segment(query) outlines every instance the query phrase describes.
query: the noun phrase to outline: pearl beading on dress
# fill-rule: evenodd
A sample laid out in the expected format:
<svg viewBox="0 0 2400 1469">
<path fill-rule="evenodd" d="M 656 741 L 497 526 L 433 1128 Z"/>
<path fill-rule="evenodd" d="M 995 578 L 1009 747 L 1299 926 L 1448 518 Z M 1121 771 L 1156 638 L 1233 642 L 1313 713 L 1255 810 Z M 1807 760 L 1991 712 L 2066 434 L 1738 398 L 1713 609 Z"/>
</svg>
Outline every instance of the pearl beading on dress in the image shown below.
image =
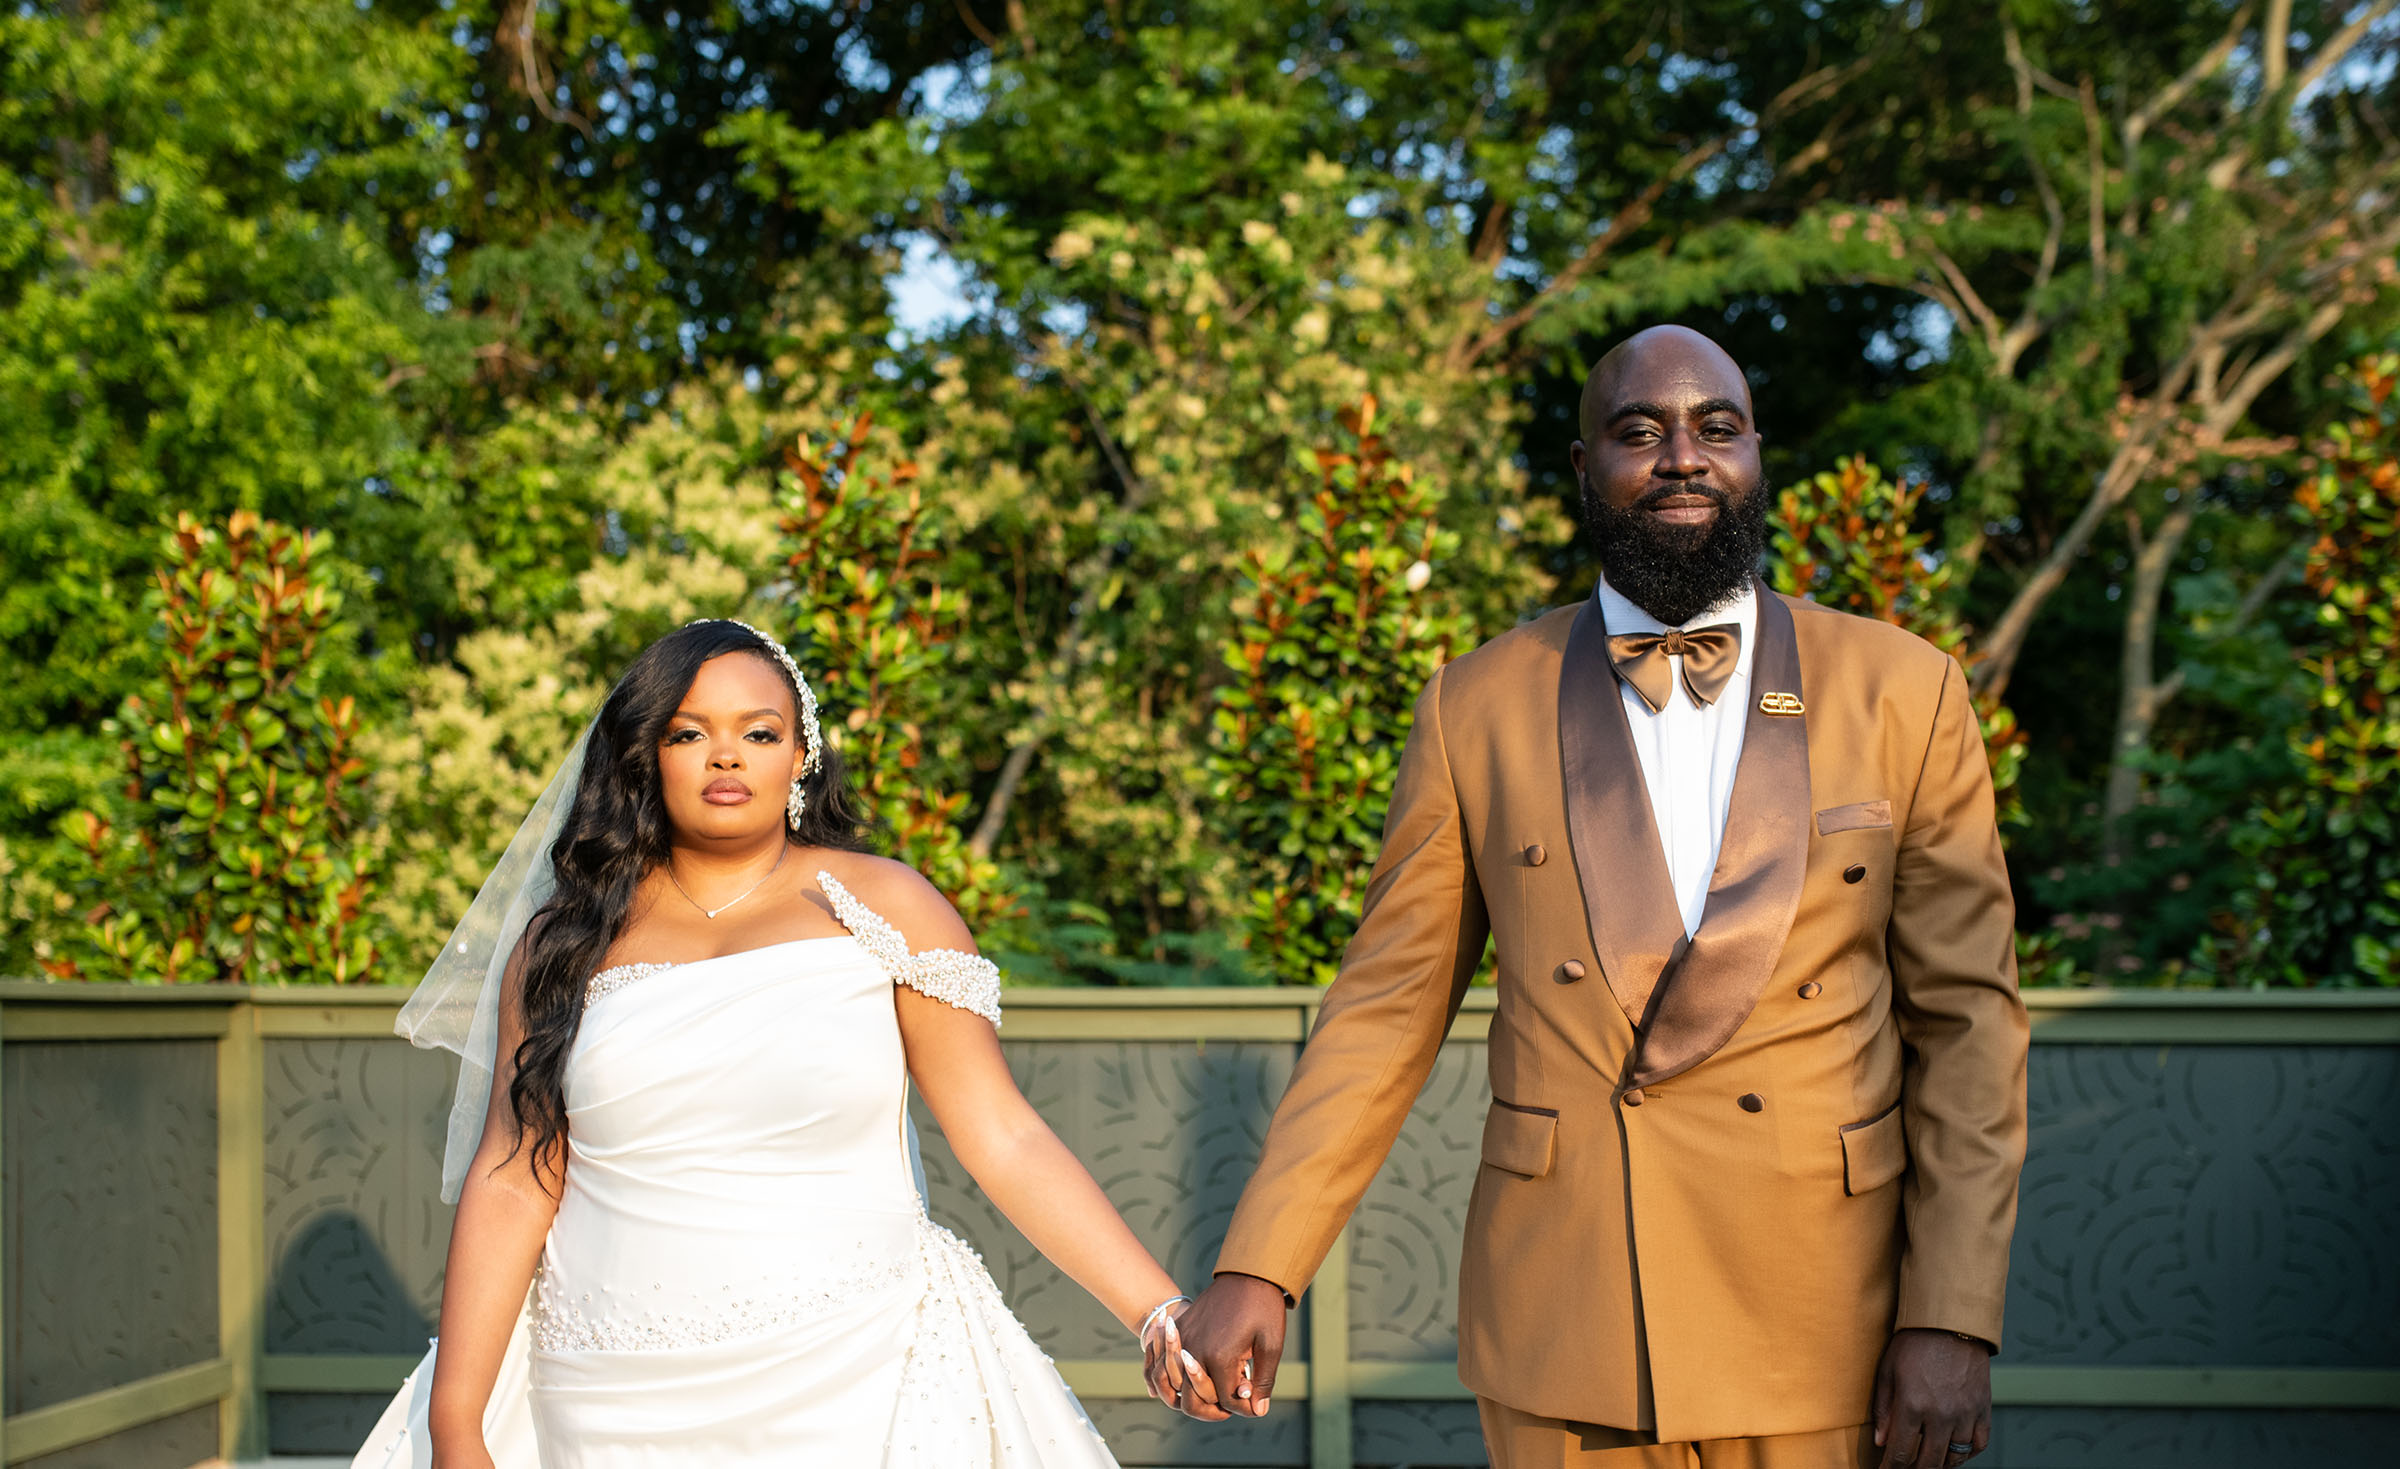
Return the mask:
<svg viewBox="0 0 2400 1469">
<path fill-rule="evenodd" d="M 1007 1307 L 979 1253 L 952 1232 L 926 1218 L 918 1224 L 918 1237 L 926 1285 L 916 1304 L 916 1324 L 900 1378 L 901 1411 L 893 1422 L 886 1463 L 899 1466 L 1020 1465 L 1035 1469 L 1044 1464 L 1114 1462 L 1098 1432 L 1053 1366 Z M 1021 1418 L 1014 1433 L 995 1434 L 995 1414 L 1018 1415 L 1010 1395 L 993 1393 L 995 1369 L 1016 1394 L 1056 1393 L 1063 1409 L 1037 1444 L 1029 1441 Z M 1080 1451 L 1062 1454 L 1058 1428 L 1081 1437 Z"/>
<path fill-rule="evenodd" d="M 593 975 L 587 985 L 586 1005 L 594 1003 L 605 996 L 638 982 L 668 971 L 679 966 L 671 963 L 631 963 L 611 967 Z"/>
<path fill-rule="evenodd" d="M 595 1293 L 587 1291 L 574 1298 L 558 1288 L 546 1264 L 537 1275 L 532 1340 L 537 1349 L 549 1352 L 620 1352 L 665 1350 L 707 1345 L 770 1334 L 842 1309 L 865 1296 L 899 1287 L 915 1274 L 908 1260 L 887 1260 L 851 1269 L 817 1286 L 759 1298 L 734 1299 L 731 1285 L 724 1287 L 725 1301 L 721 1309 L 705 1312 L 614 1312 L 595 1302 Z"/>
<path fill-rule="evenodd" d="M 885 969 L 893 981 L 943 1003 L 981 1016 L 997 1028 L 1002 1024 L 999 970 L 987 957 L 945 948 L 912 954 L 900 932 L 874 912 L 829 873 L 821 871 L 816 875 L 838 918 Z"/>
</svg>

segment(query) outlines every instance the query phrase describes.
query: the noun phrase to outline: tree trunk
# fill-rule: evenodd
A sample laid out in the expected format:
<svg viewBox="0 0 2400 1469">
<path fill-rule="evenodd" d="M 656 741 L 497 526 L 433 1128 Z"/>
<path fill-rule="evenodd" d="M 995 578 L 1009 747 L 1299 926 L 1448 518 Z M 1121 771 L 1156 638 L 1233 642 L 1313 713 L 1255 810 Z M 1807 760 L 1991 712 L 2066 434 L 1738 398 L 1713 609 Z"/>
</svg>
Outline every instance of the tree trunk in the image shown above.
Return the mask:
<svg viewBox="0 0 2400 1469">
<path fill-rule="evenodd" d="M 100 131 L 80 140 L 60 135 L 53 144 L 60 171 L 55 195 L 78 218 L 68 250 L 78 265 L 89 268 L 98 253 L 89 236 L 89 217 L 103 205 L 116 202 L 111 139 L 107 132 Z M 98 40 L 103 28 L 104 0 L 68 0 L 63 8 L 66 19 L 79 22 L 86 39 Z M 55 100 L 60 113 L 73 113 L 78 99 L 63 95 Z"/>
<path fill-rule="evenodd" d="M 1985 657 L 1976 670 L 1977 693 L 1995 702 L 2003 698 L 2033 621 L 2048 598 L 2064 583 L 2073 565 L 2110 512 L 2142 481 L 2156 452 L 2155 428 L 2135 427 L 2120 444 L 2089 500 L 2018 590 L 1984 642 Z M 2172 399 L 2180 399 L 2182 384 L 2172 384 Z"/>
<path fill-rule="evenodd" d="M 1995 701 L 2003 696 L 2032 623 L 2108 515 L 2142 483 L 2158 453 L 2162 436 L 2195 389 L 2195 380 L 2202 363 L 2245 334 L 2251 321 L 2289 304 L 2290 291 L 2269 286 L 2248 299 L 2238 296 L 2201 327 L 2141 410 L 2137 411 L 2088 501 L 2012 599 L 1985 643 L 1986 659 L 1976 669 L 1975 686 L 1979 695 Z M 2336 294 L 2241 366 L 2230 385 L 2202 382 L 2197 391 L 2203 411 L 2197 429 L 2202 442 L 2218 442 L 2237 425 L 2266 386 L 2281 376 L 2303 349 L 2322 338 L 2347 313 L 2349 297 Z M 2400 214 L 2390 224 L 2343 259 L 2374 259 L 2400 243 Z"/>
<path fill-rule="evenodd" d="M 2288 75 L 2290 24 L 2292 0 L 2271 0 L 2261 30 L 2262 92 L 2270 97 L 2282 87 Z"/>
<path fill-rule="evenodd" d="M 969 840 L 968 849 L 976 858 L 988 858 L 996 847 L 1017 794 L 1052 725 L 1067 688 L 1082 661 L 1085 649 L 1084 630 L 1116 560 L 1113 537 L 1103 537 L 1099 548 L 1068 572 L 1075 608 L 1057 644 L 1046 675 L 1034 697 L 1032 729 L 1007 755 L 993 792 Z M 1135 471 L 1089 397 L 1071 376 L 1065 381 L 1075 393 L 1106 458 L 1126 491 L 1115 511 L 1120 518 L 1137 514 L 1148 502 L 1151 488 Z"/>
<path fill-rule="evenodd" d="M 2103 811 L 2103 858 L 2108 867 L 2118 866 L 2125 855 L 2126 823 L 2139 805 L 2143 785 L 2142 766 L 2158 716 L 2171 690 L 2155 677 L 2155 646 L 2163 587 L 2196 515 L 2197 495 L 2187 491 L 2169 510 L 2145 542 L 2136 515 L 2127 515 L 2136 553 L 2122 638 L 2120 700 Z"/>
</svg>

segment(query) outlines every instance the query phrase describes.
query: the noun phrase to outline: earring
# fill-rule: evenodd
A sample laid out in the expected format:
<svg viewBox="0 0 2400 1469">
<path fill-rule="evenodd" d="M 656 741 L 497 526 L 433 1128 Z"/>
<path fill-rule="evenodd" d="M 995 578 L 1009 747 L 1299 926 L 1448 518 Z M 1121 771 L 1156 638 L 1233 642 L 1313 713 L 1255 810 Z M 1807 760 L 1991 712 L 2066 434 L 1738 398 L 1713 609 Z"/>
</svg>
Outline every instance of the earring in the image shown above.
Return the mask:
<svg viewBox="0 0 2400 1469">
<path fill-rule="evenodd" d="M 799 828 L 806 802 L 803 780 L 795 779 L 790 785 L 787 803 L 787 826 L 796 833 Z"/>
</svg>

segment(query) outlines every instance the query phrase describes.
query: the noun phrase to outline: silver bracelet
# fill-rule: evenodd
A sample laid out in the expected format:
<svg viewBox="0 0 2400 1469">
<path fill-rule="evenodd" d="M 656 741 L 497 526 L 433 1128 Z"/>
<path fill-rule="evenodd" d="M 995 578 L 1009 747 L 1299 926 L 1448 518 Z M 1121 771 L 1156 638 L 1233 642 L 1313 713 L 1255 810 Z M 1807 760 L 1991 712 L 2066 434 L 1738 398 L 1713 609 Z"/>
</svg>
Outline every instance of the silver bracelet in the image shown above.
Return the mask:
<svg viewBox="0 0 2400 1469">
<path fill-rule="evenodd" d="M 1187 1295 L 1177 1294 L 1161 1302 L 1146 1315 L 1136 1333 L 1138 1343 L 1146 1345 L 1148 1332 L 1171 1307 L 1179 1302 L 1190 1304 L 1194 1303 L 1192 1298 Z"/>
</svg>

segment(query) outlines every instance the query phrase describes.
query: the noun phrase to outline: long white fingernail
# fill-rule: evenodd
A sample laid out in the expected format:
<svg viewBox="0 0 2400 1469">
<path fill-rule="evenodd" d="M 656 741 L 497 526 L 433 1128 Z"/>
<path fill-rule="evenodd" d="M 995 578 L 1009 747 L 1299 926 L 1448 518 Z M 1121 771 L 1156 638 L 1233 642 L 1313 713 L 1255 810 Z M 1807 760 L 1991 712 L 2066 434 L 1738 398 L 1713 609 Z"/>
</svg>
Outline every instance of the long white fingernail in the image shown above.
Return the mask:
<svg viewBox="0 0 2400 1469">
<path fill-rule="evenodd" d="M 1187 1350 L 1179 1350 L 1179 1354 L 1182 1361 L 1190 1371 L 1198 1373 L 1201 1369 L 1200 1362 Z"/>
</svg>

